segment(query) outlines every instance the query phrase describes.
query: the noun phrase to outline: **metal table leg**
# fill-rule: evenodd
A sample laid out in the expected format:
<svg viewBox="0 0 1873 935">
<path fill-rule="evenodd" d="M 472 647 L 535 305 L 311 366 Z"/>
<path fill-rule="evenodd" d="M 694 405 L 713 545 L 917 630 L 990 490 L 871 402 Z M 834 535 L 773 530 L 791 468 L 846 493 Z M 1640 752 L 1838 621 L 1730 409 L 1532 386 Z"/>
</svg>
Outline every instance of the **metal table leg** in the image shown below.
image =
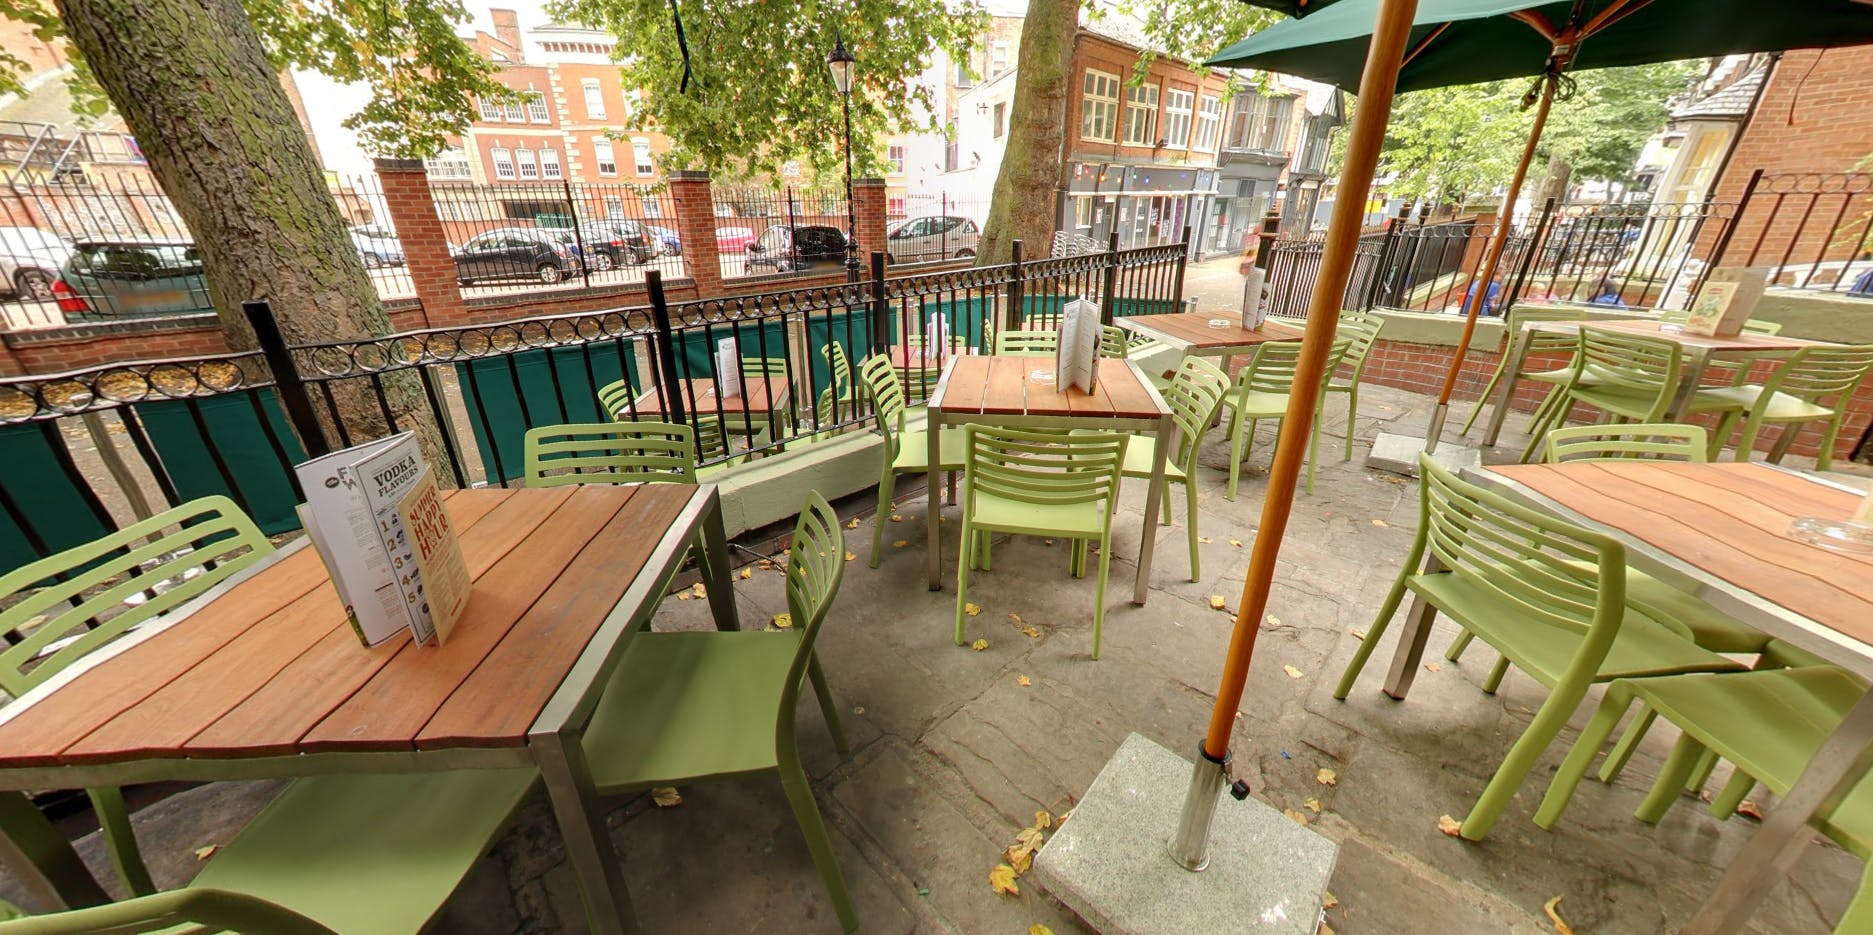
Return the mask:
<svg viewBox="0 0 1873 935">
<path fill-rule="evenodd" d="M 1143 533 L 1138 560 L 1133 599 L 1134 605 L 1143 606 L 1146 602 L 1154 555 L 1159 513 L 1165 492 L 1165 477 L 1169 448 L 1174 443 L 1175 425 L 1170 416 L 1162 416 L 1156 422 L 1154 430 L 1154 456 L 1145 509 Z"/>
<path fill-rule="evenodd" d="M 1383 691 L 1392 698 L 1402 700 L 1407 696 L 1419 667 L 1436 615 L 1436 608 L 1421 596 L 1415 596 L 1399 636 L 1393 659 Z M 1433 556 L 1426 556 L 1423 573 L 1432 574 L 1442 571 L 1443 565 Z"/>
<path fill-rule="evenodd" d="M 1666 418 L 1670 421 L 1676 422 L 1683 421 L 1689 406 L 1701 384 L 1709 363 L 1711 355 L 1707 349 L 1693 352 L 1692 358 L 1688 363 Z"/>
<path fill-rule="evenodd" d="M 582 895 L 592 931 L 598 935 L 625 935 L 639 930 L 622 876 L 619 858 L 613 849 L 578 731 L 572 731 L 535 733 L 530 739 Z"/>
<path fill-rule="evenodd" d="M 702 535 L 704 550 L 702 574 L 712 615 L 717 629 L 723 631 L 739 630 L 739 622 L 727 549 L 727 541 L 721 507 L 721 497 L 718 489 L 712 494 L 702 522 Z"/>
<path fill-rule="evenodd" d="M 1532 331 L 1525 329 L 1513 338 L 1508 365 L 1504 372 L 1496 393 L 1496 398 L 1488 423 L 1481 441 L 1483 448 L 1495 445 L 1512 403 L 1513 392 L 1518 381 L 1516 375 L 1522 370 L 1533 335 Z"/>
<path fill-rule="evenodd" d="M 1816 813 L 1829 813 L 1873 765 L 1873 692 L 1861 698 L 1816 754 L 1787 795 L 1773 810 L 1725 871 L 1715 890 L 1681 931 L 1690 935 L 1724 935 L 1741 931 L 1756 905 L 1775 883 L 1786 877 L 1815 833 L 1807 823 Z"/>
<path fill-rule="evenodd" d="M 940 510 L 939 495 L 941 484 L 939 467 L 941 454 L 940 443 L 942 420 L 939 409 L 929 408 L 926 417 L 927 453 L 926 496 L 926 530 L 928 589 L 932 592 L 941 590 Z"/>
</svg>

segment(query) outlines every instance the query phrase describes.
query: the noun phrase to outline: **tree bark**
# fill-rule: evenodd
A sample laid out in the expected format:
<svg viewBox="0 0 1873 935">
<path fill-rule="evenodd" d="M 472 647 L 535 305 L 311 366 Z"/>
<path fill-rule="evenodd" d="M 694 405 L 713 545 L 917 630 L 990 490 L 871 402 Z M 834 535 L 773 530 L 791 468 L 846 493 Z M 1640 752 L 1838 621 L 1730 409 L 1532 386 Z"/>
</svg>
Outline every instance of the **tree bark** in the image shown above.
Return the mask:
<svg viewBox="0 0 1873 935">
<path fill-rule="evenodd" d="M 390 333 L 390 321 L 352 243 L 307 138 L 269 62 L 260 39 L 239 0 L 57 0 L 68 33 L 139 144 L 151 170 L 187 226 L 201 254 L 207 283 L 230 346 L 251 349 L 256 341 L 240 310 L 244 300 L 269 300 L 288 344 L 356 340 Z M 384 377 L 384 393 L 397 428 L 416 431 L 441 480 L 447 477 L 437 424 L 413 374 L 407 371 Z M 354 442 L 387 435 L 391 426 L 367 379 L 335 381 L 336 414 Z"/>
<path fill-rule="evenodd" d="M 1551 198 L 1559 203 L 1566 201 L 1565 196 L 1570 184 L 1572 169 L 1571 164 L 1564 158 L 1558 155 L 1551 155 L 1545 176 L 1531 204 L 1539 206 Z"/>
<path fill-rule="evenodd" d="M 1029 0 L 1019 51 L 1016 84 L 1010 116 L 1009 136 L 978 253 L 978 265 L 1010 263 L 1012 240 L 1021 239 L 1028 257 L 1045 256 L 1056 226 L 1057 198 L 1061 183 L 1071 65 L 1081 0 Z"/>
</svg>

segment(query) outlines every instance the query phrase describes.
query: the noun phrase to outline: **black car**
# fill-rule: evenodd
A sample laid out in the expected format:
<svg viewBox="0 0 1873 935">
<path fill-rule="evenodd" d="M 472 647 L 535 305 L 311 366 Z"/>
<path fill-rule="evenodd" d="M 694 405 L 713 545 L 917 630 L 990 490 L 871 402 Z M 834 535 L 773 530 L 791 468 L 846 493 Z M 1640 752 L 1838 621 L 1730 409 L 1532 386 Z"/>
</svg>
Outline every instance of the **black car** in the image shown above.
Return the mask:
<svg viewBox="0 0 1873 935">
<path fill-rule="evenodd" d="M 546 284 L 557 283 L 579 268 L 578 252 L 549 233 L 534 228 L 497 228 L 474 236 L 462 244 L 454 256 L 458 281 L 465 286 L 481 280 L 510 279 L 533 279 Z"/>
<path fill-rule="evenodd" d="M 750 273 L 759 268 L 769 268 L 776 272 L 839 269 L 845 267 L 847 243 L 844 233 L 834 227 L 817 225 L 770 227 L 758 238 L 747 246 L 747 266 Z"/>
</svg>

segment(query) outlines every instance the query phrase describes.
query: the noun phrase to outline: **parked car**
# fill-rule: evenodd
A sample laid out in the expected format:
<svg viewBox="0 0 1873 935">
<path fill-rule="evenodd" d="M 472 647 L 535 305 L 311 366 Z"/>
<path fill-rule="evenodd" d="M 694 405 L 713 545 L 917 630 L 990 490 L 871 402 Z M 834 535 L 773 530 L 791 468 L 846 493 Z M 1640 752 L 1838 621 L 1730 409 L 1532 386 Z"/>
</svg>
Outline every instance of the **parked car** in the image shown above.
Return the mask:
<svg viewBox="0 0 1873 935">
<path fill-rule="evenodd" d="M 484 280 L 534 279 L 545 284 L 557 283 L 580 268 L 577 251 L 543 230 L 531 228 L 497 228 L 474 236 L 463 243 L 454 257 L 458 281 L 465 286 Z"/>
<path fill-rule="evenodd" d="M 676 256 L 682 253 L 680 235 L 674 230 L 666 227 L 646 225 L 645 229 L 650 236 L 659 246 L 659 254 L 667 256 Z"/>
<path fill-rule="evenodd" d="M 615 248 L 619 252 L 613 257 L 614 265 L 639 264 L 646 262 L 658 253 L 657 238 L 643 225 L 636 220 L 616 219 L 603 219 L 586 225 L 618 242 Z"/>
<path fill-rule="evenodd" d="M 777 272 L 834 268 L 843 268 L 846 258 L 847 243 L 844 233 L 834 227 L 817 225 L 783 226 L 769 227 L 759 238 L 747 245 L 747 266 L 750 272 L 765 267 Z"/>
<path fill-rule="evenodd" d="M 32 227 L 0 227 L 0 294 L 11 294 L 23 300 L 43 300 L 51 298 L 53 285 L 58 279 L 62 268 L 72 255 L 72 245 L 57 235 Z"/>
<path fill-rule="evenodd" d="M 909 219 L 889 231 L 886 240 L 887 259 L 895 263 L 908 263 L 974 256 L 979 242 L 979 229 L 972 219 L 953 216 L 929 216 Z"/>
<path fill-rule="evenodd" d="M 190 240 L 123 239 L 119 240 L 84 240 L 77 242 L 50 291 L 60 310 L 66 313 L 147 316 L 214 312 L 198 249 Z"/>
<path fill-rule="evenodd" d="M 358 250 L 364 265 L 368 270 L 388 266 L 401 266 L 405 264 L 404 252 L 399 241 L 394 233 L 385 229 L 365 226 L 352 227 L 349 232 L 354 245 Z"/>
<path fill-rule="evenodd" d="M 756 238 L 751 228 L 745 227 L 717 227 L 715 234 L 719 253 L 729 253 L 744 252 L 748 246 L 754 242 Z"/>
</svg>

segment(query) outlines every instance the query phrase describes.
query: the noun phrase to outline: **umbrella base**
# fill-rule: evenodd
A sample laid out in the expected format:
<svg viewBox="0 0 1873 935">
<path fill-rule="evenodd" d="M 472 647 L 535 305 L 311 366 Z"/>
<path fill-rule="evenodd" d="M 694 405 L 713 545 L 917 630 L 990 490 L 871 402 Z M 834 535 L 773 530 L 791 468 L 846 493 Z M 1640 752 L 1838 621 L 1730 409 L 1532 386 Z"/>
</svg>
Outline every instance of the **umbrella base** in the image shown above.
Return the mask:
<svg viewBox="0 0 1873 935">
<path fill-rule="evenodd" d="M 1426 438 L 1388 433 L 1379 433 L 1365 461 L 1368 468 L 1409 476 L 1418 476 L 1418 456 L 1425 450 Z M 1482 462 L 1482 454 L 1480 449 L 1460 445 L 1450 441 L 1443 441 L 1432 455 L 1432 461 L 1456 474 L 1466 468 L 1479 466 Z"/>
<path fill-rule="evenodd" d="M 1321 900 L 1337 858 L 1337 844 L 1310 829 L 1302 827 L 1262 800 L 1223 798 L 1220 786 L 1207 787 L 1217 797 L 1209 841 L 1209 861 L 1202 873 L 1186 869 L 1168 854 L 1166 843 L 1177 828 L 1184 797 L 1192 785 L 1192 763 L 1136 733 L 1127 738 L 1035 860 L 1033 872 L 1047 890 L 1103 935 L 1180 935 L 1253 929 L 1260 934 L 1313 935 L 1321 918 Z"/>
</svg>

